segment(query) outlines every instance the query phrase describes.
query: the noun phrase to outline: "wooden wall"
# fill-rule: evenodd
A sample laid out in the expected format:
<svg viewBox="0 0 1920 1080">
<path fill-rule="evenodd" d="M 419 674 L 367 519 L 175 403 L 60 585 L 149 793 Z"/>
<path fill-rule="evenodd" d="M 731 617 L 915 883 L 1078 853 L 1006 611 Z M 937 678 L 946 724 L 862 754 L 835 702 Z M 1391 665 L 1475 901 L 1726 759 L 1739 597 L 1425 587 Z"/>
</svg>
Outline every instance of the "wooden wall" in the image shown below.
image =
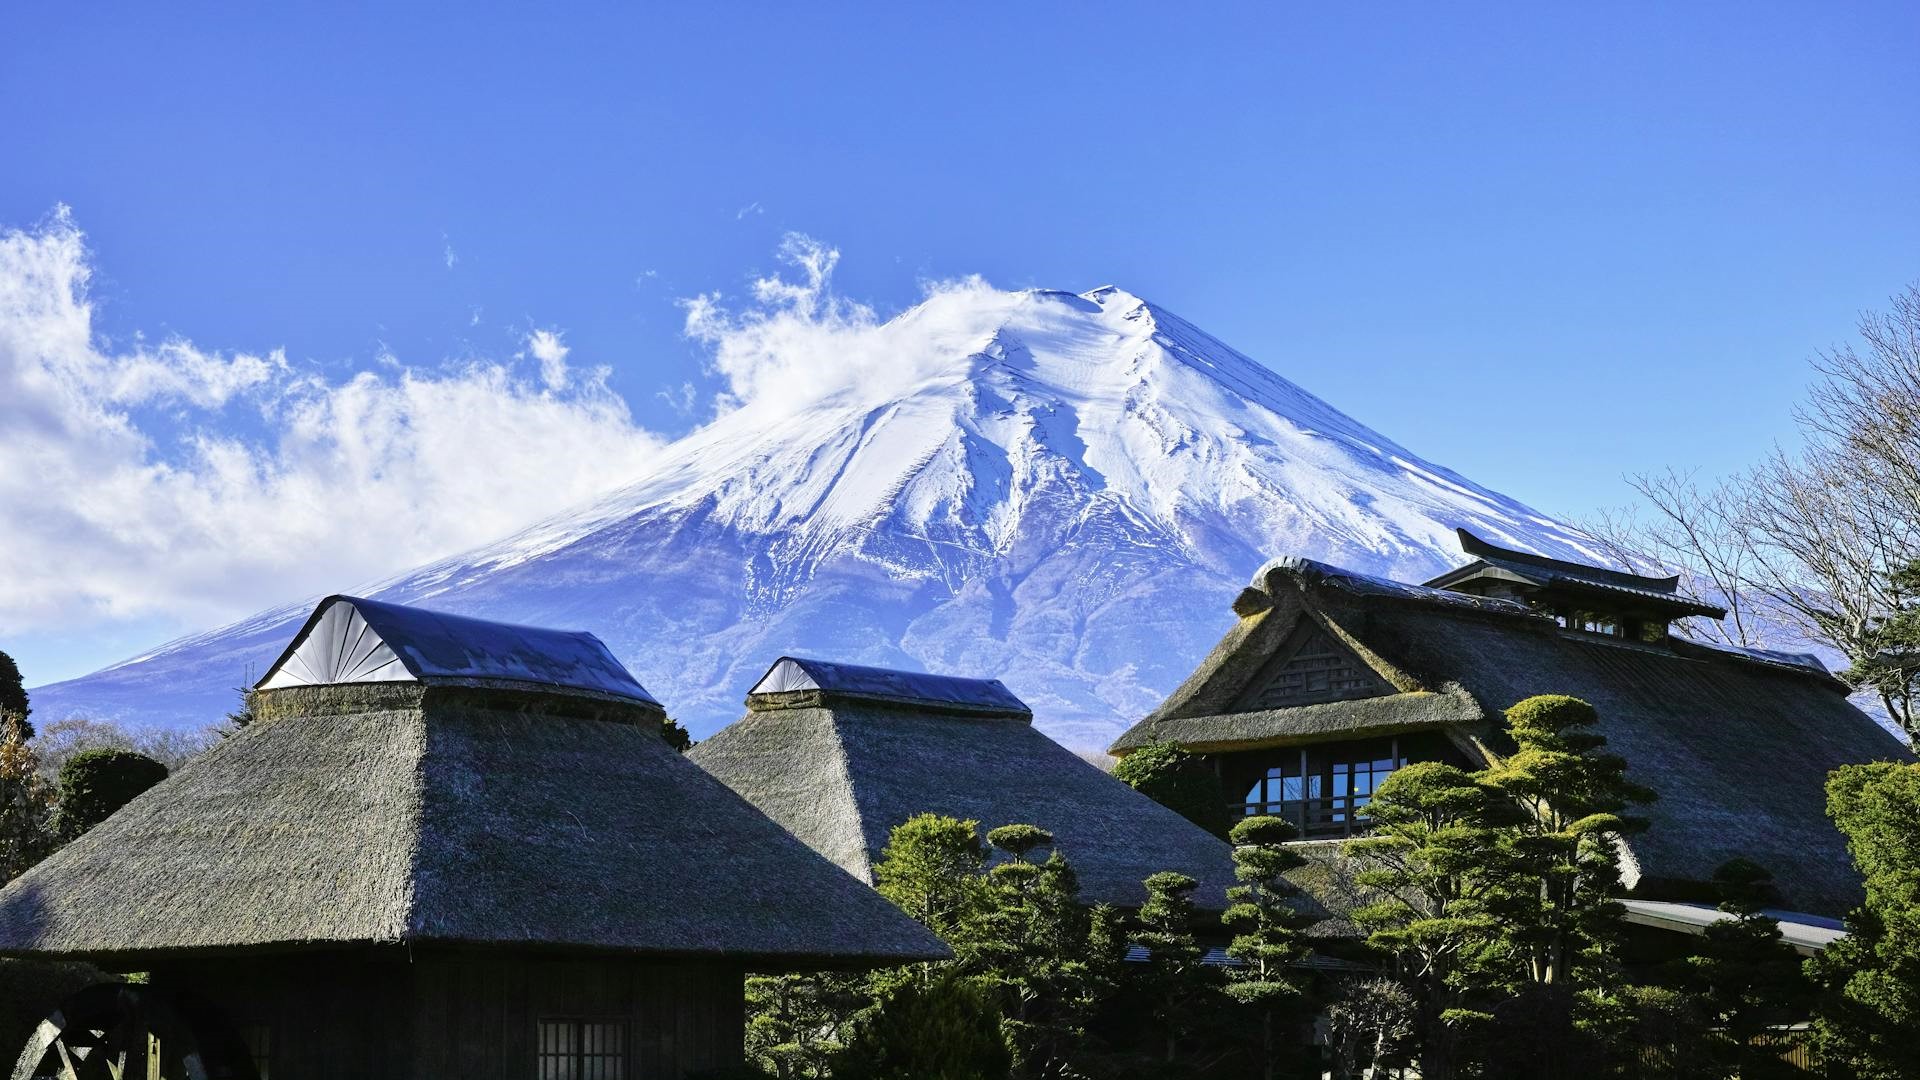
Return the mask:
<svg viewBox="0 0 1920 1080">
<path fill-rule="evenodd" d="M 740 1063 L 744 1025 L 743 971 L 733 967 L 610 959 L 511 958 L 480 952 L 289 954 L 278 957 L 188 964 L 155 973 L 154 983 L 191 990 L 213 1001 L 239 1028 L 268 1032 L 268 1080 L 537 1080 L 536 1031 L 543 1018 L 623 1022 L 627 1080 L 676 1080 L 686 1073 Z"/>
</svg>

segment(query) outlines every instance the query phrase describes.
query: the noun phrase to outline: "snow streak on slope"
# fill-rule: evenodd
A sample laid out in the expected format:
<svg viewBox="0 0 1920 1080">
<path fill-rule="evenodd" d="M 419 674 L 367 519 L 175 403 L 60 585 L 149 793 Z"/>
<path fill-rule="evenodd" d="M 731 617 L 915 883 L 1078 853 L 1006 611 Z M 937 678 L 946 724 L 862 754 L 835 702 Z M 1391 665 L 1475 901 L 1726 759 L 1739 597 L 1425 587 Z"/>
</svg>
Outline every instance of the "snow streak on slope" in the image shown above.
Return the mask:
<svg viewBox="0 0 1920 1080">
<path fill-rule="evenodd" d="M 1226 605 L 1254 567 L 1273 554 L 1298 554 L 1404 580 L 1421 580 L 1460 561 L 1452 532 L 1462 525 L 1496 542 L 1575 559 L 1602 559 L 1584 535 L 1411 453 L 1173 315 L 1120 290 L 1003 292 L 982 287 L 946 291 L 870 333 L 886 361 L 862 386 L 757 398 L 666 449 L 642 478 L 590 505 L 489 546 L 367 588 L 378 597 L 472 614 L 596 631 L 698 736 L 732 719 L 745 688 L 782 651 L 999 678 L 1033 704 L 1043 726 L 1069 743 L 1095 745 L 1151 707 L 1190 669 L 1231 620 Z M 37 709 L 56 716 L 78 709 L 148 721 L 200 724 L 219 713 L 249 665 L 261 670 L 304 612 L 299 605 L 170 645 L 135 661 L 35 693 Z"/>
</svg>

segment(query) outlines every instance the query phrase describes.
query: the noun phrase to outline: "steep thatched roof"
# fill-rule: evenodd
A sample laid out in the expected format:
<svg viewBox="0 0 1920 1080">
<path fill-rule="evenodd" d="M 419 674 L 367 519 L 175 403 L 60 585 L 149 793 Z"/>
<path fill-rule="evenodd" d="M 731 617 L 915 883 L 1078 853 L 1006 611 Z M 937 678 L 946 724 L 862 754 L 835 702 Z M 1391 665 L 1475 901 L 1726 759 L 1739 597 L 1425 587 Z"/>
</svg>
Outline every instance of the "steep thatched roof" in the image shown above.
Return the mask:
<svg viewBox="0 0 1920 1080">
<path fill-rule="evenodd" d="M 1145 897 L 1142 879 L 1160 870 L 1178 870 L 1201 881 L 1200 901 L 1220 908 L 1232 875 L 1230 850 L 1224 842 L 1102 772 L 1032 727 L 1024 705 L 973 712 L 905 696 L 888 700 L 826 688 L 798 696 L 782 691 L 749 696 L 748 715 L 690 750 L 689 757 L 752 802 L 811 847 L 868 882 L 893 827 L 919 813 L 930 812 L 979 821 L 984 830 L 1015 822 L 1037 825 L 1054 833 L 1057 847 L 1075 865 L 1087 900 L 1137 906 Z"/>
<path fill-rule="evenodd" d="M 674 751 L 662 740 L 658 707 L 605 694 L 469 685 L 453 680 L 294 687 L 254 692 L 256 721 L 0 891 L 0 954 L 84 955 L 138 964 L 159 956 L 346 945 L 452 945 L 736 958 L 769 966 L 891 963 L 944 956 L 941 942 Z"/>
<path fill-rule="evenodd" d="M 1235 605 L 1241 617 L 1193 675 L 1157 710 L 1114 743 L 1119 754 L 1159 738 L 1218 751 L 1310 742 L 1429 723 L 1489 756 L 1504 748 L 1500 713 L 1526 696 L 1553 692 L 1581 697 L 1596 706 L 1609 747 L 1627 760 L 1631 776 L 1662 796 L 1646 811 L 1654 826 L 1628 844 L 1627 877 L 1637 896 L 1682 899 L 1697 897 L 1716 866 L 1735 855 L 1752 858 L 1774 871 L 1790 909 L 1836 915 L 1858 902 L 1861 887 L 1838 834 L 1824 814 L 1824 779 L 1839 764 L 1912 757 L 1904 745 L 1849 703 L 1841 683 L 1792 656 L 1719 649 L 1678 640 L 1652 644 L 1568 631 L 1516 604 L 1369 578 L 1304 560 L 1278 560 L 1264 568 Z M 1309 624 L 1337 641 L 1378 677 L 1379 689 L 1368 695 L 1251 712 L 1244 705 L 1283 645 Z"/>
</svg>

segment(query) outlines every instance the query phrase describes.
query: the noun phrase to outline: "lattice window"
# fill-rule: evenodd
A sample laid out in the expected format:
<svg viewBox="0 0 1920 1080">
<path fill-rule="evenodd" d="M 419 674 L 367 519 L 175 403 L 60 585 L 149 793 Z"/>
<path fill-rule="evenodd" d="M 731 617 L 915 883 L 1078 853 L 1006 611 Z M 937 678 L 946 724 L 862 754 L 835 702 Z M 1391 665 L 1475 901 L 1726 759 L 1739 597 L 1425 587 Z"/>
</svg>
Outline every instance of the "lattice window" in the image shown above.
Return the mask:
<svg viewBox="0 0 1920 1080">
<path fill-rule="evenodd" d="M 541 1019 L 538 1025 L 538 1080 L 626 1080 L 626 1028 L 622 1022 L 585 1019 Z"/>
<path fill-rule="evenodd" d="M 1294 699 L 1337 695 L 1372 689 L 1378 684 L 1375 676 L 1347 651 L 1341 648 L 1324 632 L 1315 632 L 1291 657 L 1261 692 L 1255 703 L 1257 707 L 1274 707 Z"/>
</svg>

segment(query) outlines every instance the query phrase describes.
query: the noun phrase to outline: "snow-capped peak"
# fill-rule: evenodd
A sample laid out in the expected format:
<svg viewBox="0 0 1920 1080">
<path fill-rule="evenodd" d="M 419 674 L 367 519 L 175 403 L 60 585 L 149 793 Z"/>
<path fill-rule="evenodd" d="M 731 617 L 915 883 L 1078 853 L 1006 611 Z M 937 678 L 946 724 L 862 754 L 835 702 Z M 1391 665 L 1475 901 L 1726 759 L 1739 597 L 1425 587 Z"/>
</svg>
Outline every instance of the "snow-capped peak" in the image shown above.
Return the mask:
<svg viewBox="0 0 1920 1080">
<path fill-rule="evenodd" d="M 1092 744 L 1156 704 L 1217 636 L 1239 581 L 1272 555 L 1294 555 L 1415 582 L 1457 563 L 1454 529 L 1559 557 L 1596 558 L 1584 535 L 1416 455 L 1171 313 L 1122 289 L 1004 291 L 971 280 L 939 289 L 894 320 L 771 318 L 736 333 L 719 363 L 740 393 L 713 421 L 664 449 L 643 475 L 585 508 L 530 527 L 506 540 L 355 592 L 494 618 L 594 630 L 697 733 L 718 725 L 771 656 L 795 652 L 1001 679 L 1035 706 L 1038 723 L 1074 741 Z M 255 619 L 49 691 L 57 708 L 115 698 L 115 687 L 181 685 L 181 666 L 206 668 L 207 700 L 224 701 L 244 655 L 271 653 L 284 619 Z"/>
</svg>

